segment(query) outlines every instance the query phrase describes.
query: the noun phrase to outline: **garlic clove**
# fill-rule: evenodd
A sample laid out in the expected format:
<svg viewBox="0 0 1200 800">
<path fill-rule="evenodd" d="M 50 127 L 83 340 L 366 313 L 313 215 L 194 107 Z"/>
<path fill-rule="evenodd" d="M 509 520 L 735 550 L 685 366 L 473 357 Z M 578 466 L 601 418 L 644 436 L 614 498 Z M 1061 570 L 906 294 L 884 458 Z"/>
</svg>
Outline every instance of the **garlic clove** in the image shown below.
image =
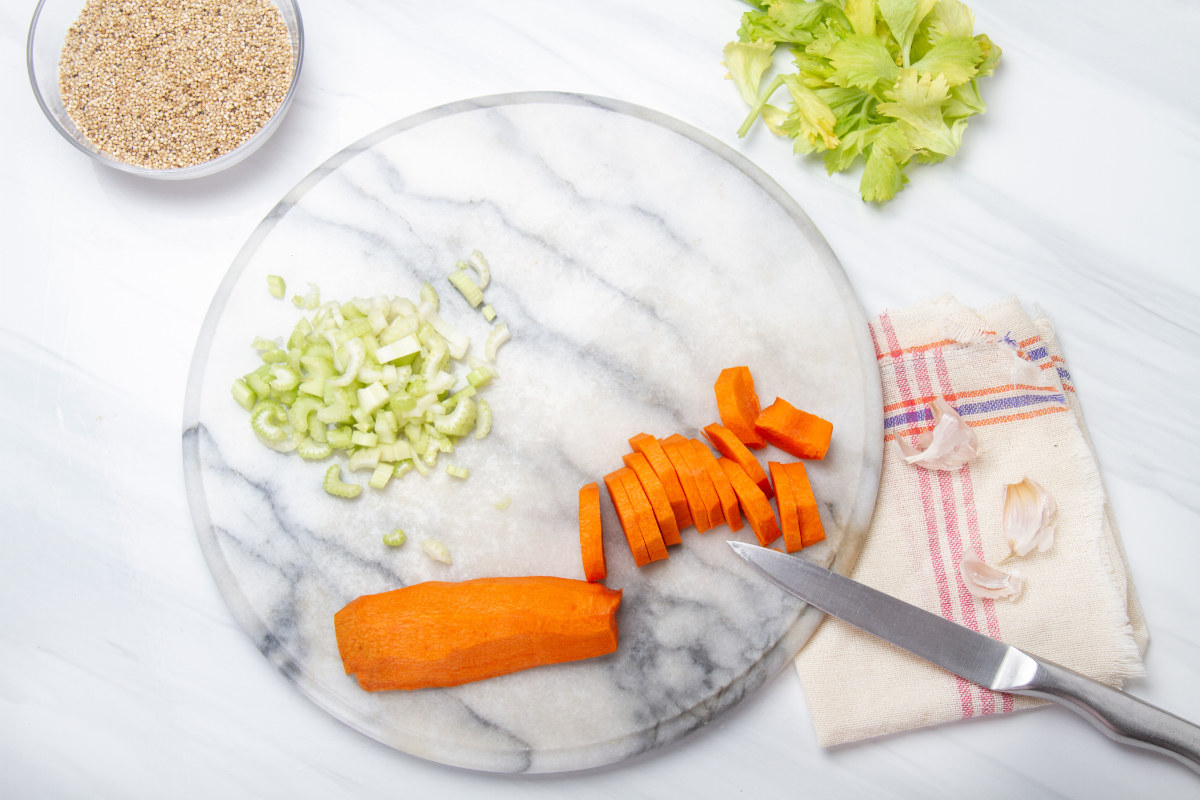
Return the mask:
<svg viewBox="0 0 1200 800">
<path fill-rule="evenodd" d="M 1020 482 L 1006 485 L 1006 490 L 1002 524 L 1005 538 L 1013 555 L 1023 556 L 1033 551 L 1044 552 L 1053 545 L 1055 526 L 1052 519 L 1056 511 L 1056 505 L 1051 495 L 1038 483 L 1027 477 Z"/>
<path fill-rule="evenodd" d="M 978 441 L 975 433 L 952 406 L 940 395 L 930 406 L 935 422 L 934 430 L 917 437 L 917 448 L 899 436 L 896 440 L 907 463 L 933 470 L 956 470 L 977 456 L 979 452 Z"/>
<path fill-rule="evenodd" d="M 967 589 L 973 596 L 981 598 L 1015 600 L 1024 589 L 1024 579 L 1018 570 L 1008 572 L 988 564 L 972 554 L 967 554 L 963 558 L 959 568 Z"/>
</svg>

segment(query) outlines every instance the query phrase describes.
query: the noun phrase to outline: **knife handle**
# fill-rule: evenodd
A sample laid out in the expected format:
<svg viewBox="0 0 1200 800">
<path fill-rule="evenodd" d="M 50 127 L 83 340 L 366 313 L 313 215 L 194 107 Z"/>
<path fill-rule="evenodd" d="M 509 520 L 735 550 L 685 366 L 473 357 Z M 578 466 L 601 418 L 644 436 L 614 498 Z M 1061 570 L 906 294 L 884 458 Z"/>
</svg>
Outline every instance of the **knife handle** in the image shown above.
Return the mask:
<svg viewBox="0 0 1200 800">
<path fill-rule="evenodd" d="M 1200 773 L 1200 727 L 1132 696 L 1056 664 L 1036 658 L 1038 665 L 1034 678 L 1023 686 L 1010 690 L 1015 693 L 1043 698 L 1056 702 L 1080 714 L 1113 739 L 1126 744 L 1158 751 L 1178 759 Z"/>
</svg>

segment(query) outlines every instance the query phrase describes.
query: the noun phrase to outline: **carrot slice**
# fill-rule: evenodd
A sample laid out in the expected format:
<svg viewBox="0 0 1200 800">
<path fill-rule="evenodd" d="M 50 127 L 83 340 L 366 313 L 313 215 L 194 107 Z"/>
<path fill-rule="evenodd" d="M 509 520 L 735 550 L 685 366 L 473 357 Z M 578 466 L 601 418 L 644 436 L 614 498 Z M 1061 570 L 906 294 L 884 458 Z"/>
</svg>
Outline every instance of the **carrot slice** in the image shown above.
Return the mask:
<svg viewBox="0 0 1200 800">
<path fill-rule="evenodd" d="M 730 430 L 748 447 L 760 449 L 767 443 L 755 427 L 755 422 L 760 412 L 760 402 L 755 390 L 753 378 L 747 366 L 738 366 L 722 370 L 714 386 L 719 417 L 724 425 Z"/>
<path fill-rule="evenodd" d="M 662 448 L 668 457 L 677 475 L 684 493 L 692 522 L 699 533 L 709 530 L 712 526 L 705 510 L 705 505 L 700 494 L 700 490 L 692 467 L 684 449 L 679 446 L 679 442 L 683 437 L 676 435 L 677 439 L 668 438 L 661 441 Z"/>
<path fill-rule="evenodd" d="M 658 439 L 646 433 L 640 433 L 628 440 L 631 448 L 645 457 L 664 486 L 671 505 L 678 529 L 682 530 L 693 524 L 692 516 L 678 474 Z"/>
<path fill-rule="evenodd" d="M 640 526 L 631 505 L 622 477 L 619 473 L 629 468 L 621 468 L 605 476 L 604 481 L 620 522 L 621 527 L 634 558 L 636 566 L 640 567 L 650 562 L 649 552 L 641 533 Z"/>
<path fill-rule="evenodd" d="M 579 530 L 583 568 L 586 581 L 591 582 L 603 581 L 606 577 L 606 562 L 603 541 L 599 488 L 597 482 L 590 482 L 580 488 L 578 496 L 578 510 Z"/>
<path fill-rule="evenodd" d="M 771 477 L 774 484 L 776 501 L 785 550 L 790 553 L 803 548 L 796 496 L 789 475 L 789 471 L 783 463 L 771 461 L 768 465 Z"/>
<path fill-rule="evenodd" d="M 796 408 L 782 398 L 777 398 L 773 404 L 762 410 L 755 423 L 755 427 L 765 440 L 797 458 L 812 459 L 822 459 L 828 450 L 833 430 L 832 423 L 820 417 Z"/>
<path fill-rule="evenodd" d="M 334 614 L 334 633 L 345 672 L 354 676 L 366 691 L 401 690 L 453 686 L 542 665 L 584 659 L 615 652 L 618 645 L 617 614 L 622 592 L 597 583 L 547 576 L 528 577 L 490 577 L 458 582 L 426 581 L 379 594 L 359 596 Z"/>
<path fill-rule="evenodd" d="M 742 516 L 739 509 L 739 502 L 728 477 L 718 464 L 716 458 L 705 444 L 697 439 L 692 439 L 694 451 L 698 462 L 708 475 L 719 499 L 723 519 L 732 531 L 739 531 L 743 526 Z"/>
<path fill-rule="evenodd" d="M 633 452 L 623 456 L 624 464 L 633 470 L 652 508 L 663 542 L 667 545 L 681 544 L 680 532 L 665 487 L 643 453 Z"/>
<path fill-rule="evenodd" d="M 714 422 L 703 429 L 705 435 L 721 455 L 730 458 L 741 466 L 769 499 L 774 496 L 774 490 L 770 480 L 756 457 L 731 430 Z"/>
<path fill-rule="evenodd" d="M 801 538 L 803 546 L 807 547 L 825 539 L 826 536 L 820 516 L 817 502 L 804 463 L 794 462 L 788 465 L 788 475 L 792 485 L 798 508 Z"/>
<path fill-rule="evenodd" d="M 691 447 L 686 438 L 677 433 L 662 439 L 662 444 L 679 476 L 685 493 L 695 526 L 698 532 L 706 532 L 720 522 L 712 518 L 711 509 L 719 505 L 710 481 L 696 467 L 691 456 Z"/>
<path fill-rule="evenodd" d="M 735 461 L 725 457 L 716 460 L 729 478 L 739 501 L 742 511 L 761 546 L 767 547 L 780 536 L 780 529 L 774 511 L 765 495 L 757 485 Z"/>
<path fill-rule="evenodd" d="M 721 502 L 707 470 L 699 459 L 693 444 L 693 440 L 684 437 L 680 434 L 674 434 L 663 441 L 670 441 L 678 447 L 683 457 L 689 464 L 697 486 L 708 524 L 708 529 L 715 528 L 724 522 Z"/>
<path fill-rule="evenodd" d="M 669 555 L 662 537 L 651 505 L 633 469 L 626 468 L 621 477 L 642 535 L 650 560 L 655 561 L 665 559 Z"/>
</svg>

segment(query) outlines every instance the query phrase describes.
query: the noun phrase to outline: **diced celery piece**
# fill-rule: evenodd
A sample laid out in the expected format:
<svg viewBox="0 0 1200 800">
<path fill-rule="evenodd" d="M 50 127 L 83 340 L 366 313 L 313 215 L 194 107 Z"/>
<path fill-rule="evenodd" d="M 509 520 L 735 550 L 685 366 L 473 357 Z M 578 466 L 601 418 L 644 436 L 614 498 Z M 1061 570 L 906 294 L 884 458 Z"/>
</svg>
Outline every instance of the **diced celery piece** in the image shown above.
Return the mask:
<svg viewBox="0 0 1200 800">
<path fill-rule="evenodd" d="M 368 483 L 369 486 L 374 489 L 383 489 L 394 475 L 394 466 L 390 463 L 380 462 L 373 471 Z"/>
<path fill-rule="evenodd" d="M 469 476 L 469 471 L 467 468 L 453 465 L 446 465 L 445 472 L 449 475 L 461 479 L 465 479 Z"/>
<path fill-rule="evenodd" d="M 246 410 L 251 410 L 257 401 L 257 395 L 247 384 L 244 378 L 239 378 L 234 380 L 231 389 L 232 395 L 236 402 Z"/>
<path fill-rule="evenodd" d="M 266 279 L 268 291 L 272 297 L 279 298 L 283 298 L 286 292 L 286 285 L 284 279 L 278 275 L 268 275 Z"/>
<path fill-rule="evenodd" d="M 352 499 L 358 496 L 362 490 L 361 485 L 346 483 L 341 478 L 339 465 L 335 463 L 330 465 L 325 474 L 323 485 L 324 490 L 328 493 L 341 498 Z"/>
</svg>

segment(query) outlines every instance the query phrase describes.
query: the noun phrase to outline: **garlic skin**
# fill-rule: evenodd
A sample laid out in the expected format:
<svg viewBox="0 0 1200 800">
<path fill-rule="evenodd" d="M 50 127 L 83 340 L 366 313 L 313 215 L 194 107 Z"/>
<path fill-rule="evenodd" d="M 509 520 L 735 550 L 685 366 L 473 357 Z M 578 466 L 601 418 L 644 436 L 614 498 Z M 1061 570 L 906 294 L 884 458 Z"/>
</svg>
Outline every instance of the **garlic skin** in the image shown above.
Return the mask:
<svg viewBox="0 0 1200 800">
<path fill-rule="evenodd" d="M 1053 545 L 1055 525 L 1052 519 L 1057 509 L 1052 496 L 1039 484 L 1026 476 L 1021 482 L 1007 485 L 1003 515 L 1003 531 L 1012 555 L 1024 556 L 1035 550 L 1043 553 Z"/>
<path fill-rule="evenodd" d="M 966 587 L 972 595 L 979 598 L 1015 600 L 1024 589 L 1024 579 L 1018 570 L 1008 572 L 986 563 L 971 553 L 963 556 L 960 571 Z"/>
<path fill-rule="evenodd" d="M 956 470 L 977 456 L 979 451 L 976 434 L 944 397 L 938 396 L 930 406 L 935 422 L 934 429 L 919 436 L 917 440 L 918 450 L 900 436 L 895 440 L 904 455 L 906 463 L 933 470 Z"/>
</svg>

